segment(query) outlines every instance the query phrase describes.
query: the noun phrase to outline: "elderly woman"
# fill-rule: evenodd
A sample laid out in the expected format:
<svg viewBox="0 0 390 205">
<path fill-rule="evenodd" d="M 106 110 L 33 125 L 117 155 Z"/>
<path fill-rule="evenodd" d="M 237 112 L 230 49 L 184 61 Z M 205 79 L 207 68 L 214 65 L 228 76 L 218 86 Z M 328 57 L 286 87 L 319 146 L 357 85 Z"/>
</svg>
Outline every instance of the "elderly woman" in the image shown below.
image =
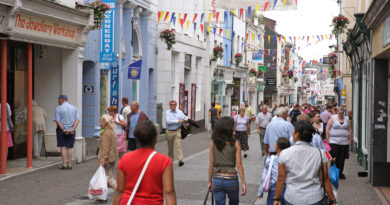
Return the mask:
<svg viewBox="0 0 390 205">
<path fill-rule="evenodd" d="M 336 165 L 340 170 L 339 175 L 340 179 L 347 179 L 343 173 L 344 165 L 345 160 L 348 155 L 349 146 L 352 141 L 351 122 L 346 115 L 344 117 L 344 110 L 341 106 L 338 109 L 338 114 L 333 116 L 328 122 L 326 130 L 326 138 L 329 143 L 331 147 L 330 153 L 334 159 L 336 157 Z"/>
<path fill-rule="evenodd" d="M 226 199 L 226 195 L 228 196 L 230 205 L 239 205 L 239 185 L 236 166 L 242 182 L 241 189 L 241 195 L 245 195 L 246 191 L 246 184 L 241 157 L 241 147 L 234 137 L 234 128 L 233 130 L 234 121 L 229 117 L 223 117 L 222 119 L 218 120 L 212 133 L 212 141 L 210 144 L 209 178 L 208 189 L 213 191 L 215 198 L 216 205 L 225 205 Z"/>
<path fill-rule="evenodd" d="M 250 136 L 250 128 L 249 119 L 245 114 L 245 107 L 241 107 L 240 110 L 239 115 L 236 115 L 234 118 L 234 125 L 236 136 L 236 137 L 239 141 L 241 146 L 241 150 L 245 151 L 244 152 L 244 158 L 248 157 L 247 156 L 247 150 L 249 150 L 248 139 L 249 134 Z"/>
<path fill-rule="evenodd" d="M 310 145 L 315 130 L 310 123 L 303 121 L 299 121 L 294 125 L 293 138 L 295 145 L 282 151 L 278 160 L 279 165 L 278 170 L 279 171 L 276 186 L 276 190 L 274 198 L 274 205 L 280 205 L 281 195 L 285 181 L 286 183 L 286 191 L 284 196 L 285 204 L 288 205 L 292 204 L 299 205 L 320 205 L 324 195 L 323 186 L 329 198 L 332 200 L 332 204 L 336 204 L 328 172 L 327 158 L 324 151 L 321 150 Z"/>
<path fill-rule="evenodd" d="M 108 109 L 109 114 L 111 117 L 112 121 L 114 125 L 114 130 L 117 136 L 117 147 L 119 155 L 119 158 L 121 158 L 126 152 L 127 147 L 125 134 L 124 129 L 126 127 L 127 123 L 122 115 L 118 114 L 117 111 L 117 107 L 115 106 L 110 106 Z"/>
<path fill-rule="evenodd" d="M 118 165 L 118 173 L 117 177 L 118 181 L 118 186 L 114 196 L 114 205 L 126 205 L 128 202 L 133 192 L 134 192 L 134 197 L 131 203 L 133 205 L 150 204 L 157 205 L 163 205 L 165 195 L 165 201 L 167 205 L 176 205 L 176 194 L 174 186 L 172 162 L 169 157 L 154 151 L 158 135 L 157 130 L 152 121 L 146 120 L 138 123 L 135 128 L 134 135 L 140 144 L 142 148 L 125 154 L 120 161 Z M 134 187 L 135 187 L 146 162 L 151 155 L 150 163 L 147 166 L 147 170 L 140 182 L 138 189 L 134 191 Z"/>
<path fill-rule="evenodd" d="M 101 128 L 104 130 L 100 135 L 99 151 L 97 159 L 100 165 L 102 165 L 105 169 L 106 174 L 108 177 L 108 186 L 114 189 L 116 189 L 117 185 L 117 183 L 115 179 L 114 174 L 115 163 L 118 158 L 117 151 L 117 138 L 116 134 L 113 129 L 114 127 L 110 116 L 106 115 L 103 115 L 100 120 Z"/>
</svg>

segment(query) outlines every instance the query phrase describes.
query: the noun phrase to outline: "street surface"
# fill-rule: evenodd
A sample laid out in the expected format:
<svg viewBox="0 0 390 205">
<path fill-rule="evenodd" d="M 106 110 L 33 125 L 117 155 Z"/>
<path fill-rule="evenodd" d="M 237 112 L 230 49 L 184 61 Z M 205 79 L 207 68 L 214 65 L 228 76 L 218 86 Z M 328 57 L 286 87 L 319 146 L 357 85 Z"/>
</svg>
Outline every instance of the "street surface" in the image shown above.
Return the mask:
<svg viewBox="0 0 390 205">
<path fill-rule="evenodd" d="M 110 192 L 108 201 L 104 203 L 95 202 L 88 199 L 87 194 L 89 181 L 96 170 L 98 166 L 95 160 L 90 160 L 85 163 L 74 165 L 72 171 L 66 171 L 53 168 L 3 181 L 0 184 L 0 204 L 58 204 L 75 205 L 98 204 L 112 204 L 113 194 L 113 190 L 109 189 Z M 191 205 L 197 205 L 202 204 L 207 191 L 207 178 L 209 157 L 208 150 L 211 133 L 204 132 L 187 137 L 182 143 L 185 166 L 179 167 L 177 161 L 174 162 L 175 188 L 177 193 L 178 204 Z M 349 204 L 353 205 L 358 204 L 380 205 L 381 203 L 371 186 L 366 182 L 367 178 L 358 178 L 357 173 L 361 169 L 357 164 L 353 153 L 351 153 L 351 158 L 346 161 L 346 172 L 347 180 L 340 181 L 340 186 L 338 193 L 339 204 Z M 240 204 L 265 204 L 265 199 L 261 200 L 257 200 L 257 192 L 263 168 L 263 160 L 260 154 L 258 133 L 253 130 L 249 140 L 250 149 L 248 153 L 248 158 L 243 159 L 244 168 L 247 185 L 247 194 L 240 198 Z M 156 150 L 161 153 L 167 154 L 167 145 L 165 141 L 156 144 Z"/>
</svg>

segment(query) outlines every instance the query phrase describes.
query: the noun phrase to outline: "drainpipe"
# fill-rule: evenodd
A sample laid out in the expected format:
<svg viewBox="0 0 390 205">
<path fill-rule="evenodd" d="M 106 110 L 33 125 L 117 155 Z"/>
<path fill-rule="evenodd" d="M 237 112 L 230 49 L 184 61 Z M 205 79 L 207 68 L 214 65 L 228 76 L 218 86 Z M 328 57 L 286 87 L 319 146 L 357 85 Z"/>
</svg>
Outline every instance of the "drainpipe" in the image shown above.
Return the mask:
<svg viewBox="0 0 390 205">
<path fill-rule="evenodd" d="M 120 78 L 119 87 L 119 91 L 118 106 L 118 110 L 123 95 L 122 94 L 123 86 L 122 88 L 123 82 L 124 80 L 122 79 L 123 75 L 122 73 L 123 71 L 122 65 L 123 65 L 122 51 L 122 47 L 123 29 L 123 6 L 124 2 L 121 2 L 119 5 L 119 62 L 118 60 L 119 66 L 119 80 Z"/>
</svg>

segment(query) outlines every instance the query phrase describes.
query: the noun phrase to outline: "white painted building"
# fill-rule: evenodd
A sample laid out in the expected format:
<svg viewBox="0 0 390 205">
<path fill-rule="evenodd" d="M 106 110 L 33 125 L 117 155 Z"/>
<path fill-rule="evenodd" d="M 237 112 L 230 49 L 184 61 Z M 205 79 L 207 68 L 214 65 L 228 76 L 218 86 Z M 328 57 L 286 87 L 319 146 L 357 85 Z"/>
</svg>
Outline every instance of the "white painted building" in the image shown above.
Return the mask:
<svg viewBox="0 0 390 205">
<path fill-rule="evenodd" d="M 199 0 L 182 1 L 180 0 L 159 0 L 158 5 L 158 10 L 164 12 L 158 25 L 158 33 L 166 29 L 174 30 L 176 37 L 176 44 L 174 44 L 172 50 L 167 50 L 167 46 L 165 42 L 159 38 L 157 52 L 158 52 L 157 67 L 157 122 L 166 128 L 165 117 L 165 113 L 169 108 L 169 100 L 176 100 L 179 106 L 188 117 L 199 122 L 202 127 L 208 125 L 208 109 L 210 106 L 210 89 L 208 89 L 210 71 L 209 60 L 209 55 L 204 38 L 204 32 L 201 31 L 201 25 L 207 20 L 205 15 L 201 23 L 201 15 L 205 10 L 203 1 Z M 166 12 L 170 12 L 169 18 L 165 21 Z M 175 14 L 175 21 L 171 20 L 173 11 Z M 193 24 L 195 18 L 196 28 Z"/>
</svg>

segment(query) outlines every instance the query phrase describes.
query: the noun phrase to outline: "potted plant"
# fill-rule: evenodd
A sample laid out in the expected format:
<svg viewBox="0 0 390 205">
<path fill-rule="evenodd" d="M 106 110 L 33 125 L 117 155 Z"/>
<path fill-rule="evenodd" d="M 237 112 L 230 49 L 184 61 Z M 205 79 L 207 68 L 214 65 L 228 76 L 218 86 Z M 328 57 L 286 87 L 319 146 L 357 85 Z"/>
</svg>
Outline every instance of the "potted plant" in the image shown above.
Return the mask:
<svg viewBox="0 0 390 205">
<path fill-rule="evenodd" d="M 262 69 L 258 70 L 258 76 L 261 77 L 264 73 Z"/>
<path fill-rule="evenodd" d="M 332 33 L 336 35 L 339 35 L 343 33 L 345 28 L 346 28 L 349 23 L 349 19 L 341 14 L 333 18 L 331 27 L 332 26 L 333 26 Z"/>
<path fill-rule="evenodd" d="M 335 53 L 329 53 L 328 56 L 328 60 L 329 58 L 328 63 L 328 64 L 335 65 L 337 62 L 337 54 Z"/>
<path fill-rule="evenodd" d="M 97 0 L 93 2 L 88 4 L 89 6 L 93 7 L 94 11 L 94 19 L 95 29 L 101 29 L 103 19 L 105 18 L 105 13 L 110 10 L 110 6 L 103 2 L 99 0 Z"/>
<path fill-rule="evenodd" d="M 213 49 L 213 54 L 215 58 L 218 58 L 222 59 L 223 57 L 223 53 L 224 49 L 220 46 L 218 46 Z"/>
<path fill-rule="evenodd" d="M 160 34 L 160 38 L 165 41 L 165 42 L 167 45 L 167 50 L 171 50 L 173 46 L 173 44 L 175 44 L 176 43 L 175 38 L 175 32 L 174 34 L 173 30 L 165 29 L 167 30 L 162 31 Z"/>
<path fill-rule="evenodd" d="M 256 70 L 253 68 L 251 68 L 249 72 L 249 75 L 252 76 L 256 76 Z"/>
<path fill-rule="evenodd" d="M 241 63 L 243 57 L 241 53 L 237 53 L 236 55 L 235 53 L 234 59 L 235 57 L 235 62 L 237 66 Z"/>
</svg>

